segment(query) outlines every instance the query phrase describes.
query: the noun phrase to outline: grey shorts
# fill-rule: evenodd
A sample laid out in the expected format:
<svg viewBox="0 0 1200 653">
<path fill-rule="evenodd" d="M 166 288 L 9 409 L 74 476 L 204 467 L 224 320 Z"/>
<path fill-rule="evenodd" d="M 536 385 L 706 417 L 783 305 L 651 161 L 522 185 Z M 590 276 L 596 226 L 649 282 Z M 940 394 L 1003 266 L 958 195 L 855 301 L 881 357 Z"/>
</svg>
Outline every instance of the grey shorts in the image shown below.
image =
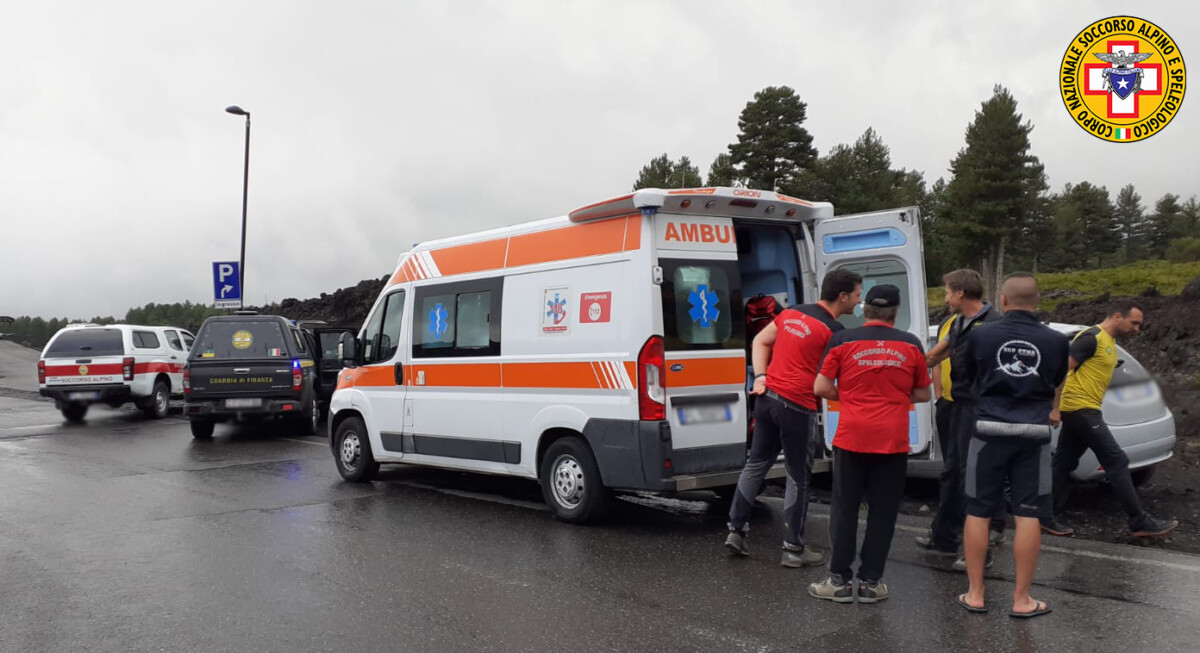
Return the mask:
<svg viewBox="0 0 1200 653">
<path fill-rule="evenodd" d="M 965 491 L 967 499 L 967 515 L 988 518 L 1002 513 L 1009 504 L 1014 516 L 1036 518 L 1044 513 L 1049 504 L 1051 489 L 1051 459 L 1050 444 L 1018 437 L 982 440 L 974 436 L 970 442 L 967 457 Z M 1011 505 L 1003 494 L 1006 478 L 1011 483 Z"/>
</svg>

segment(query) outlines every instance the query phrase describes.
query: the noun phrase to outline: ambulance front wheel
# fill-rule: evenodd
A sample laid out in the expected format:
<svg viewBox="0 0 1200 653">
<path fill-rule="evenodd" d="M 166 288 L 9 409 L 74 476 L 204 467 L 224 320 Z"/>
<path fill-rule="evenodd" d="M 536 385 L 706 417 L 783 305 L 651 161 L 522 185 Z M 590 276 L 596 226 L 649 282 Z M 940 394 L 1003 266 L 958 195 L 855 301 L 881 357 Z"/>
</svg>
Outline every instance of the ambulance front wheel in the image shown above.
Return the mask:
<svg viewBox="0 0 1200 653">
<path fill-rule="evenodd" d="M 339 473 L 345 480 L 353 482 L 368 482 L 373 480 L 378 472 L 380 465 L 374 458 L 365 426 L 359 417 L 351 417 L 339 424 L 334 436 L 335 440 L 334 453 L 336 463 Z"/>
<path fill-rule="evenodd" d="M 601 516 L 610 502 L 610 491 L 602 485 L 599 469 L 594 456 L 586 442 L 580 437 L 568 436 L 551 444 L 542 460 L 540 474 L 541 483 L 545 502 L 556 517 L 562 521 L 578 524 L 586 523 Z"/>
</svg>

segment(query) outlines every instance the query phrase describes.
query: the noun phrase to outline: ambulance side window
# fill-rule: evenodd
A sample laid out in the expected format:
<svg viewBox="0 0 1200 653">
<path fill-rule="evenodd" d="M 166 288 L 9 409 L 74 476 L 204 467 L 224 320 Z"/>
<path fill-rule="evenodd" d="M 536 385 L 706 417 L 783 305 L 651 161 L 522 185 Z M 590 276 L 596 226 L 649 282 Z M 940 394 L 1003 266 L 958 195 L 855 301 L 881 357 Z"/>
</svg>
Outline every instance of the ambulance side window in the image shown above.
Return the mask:
<svg viewBox="0 0 1200 653">
<path fill-rule="evenodd" d="M 502 279 L 495 278 L 475 281 L 450 283 L 416 288 L 414 324 L 413 358 L 481 356 L 492 356 L 500 354 L 500 326 Z"/>
<path fill-rule="evenodd" d="M 735 261 L 665 259 L 659 260 L 663 271 L 662 298 L 666 350 L 739 349 L 745 347 L 745 329 L 740 278 Z"/>
<path fill-rule="evenodd" d="M 398 349 L 402 323 L 405 295 L 405 291 L 397 291 L 388 295 L 371 317 L 364 333 L 364 363 L 368 364 L 388 361 L 392 359 Z"/>
<path fill-rule="evenodd" d="M 903 262 L 896 260 L 878 260 L 874 261 L 847 264 L 840 267 L 859 273 L 863 277 L 862 294 L 864 298 L 870 289 L 879 284 L 893 284 L 901 290 L 901 303 L 894 327 L 901 330 L 908 330 L 912 322 L 911 309 L 913 302 L 909 295 L 908 272 Z M 865 323 L 861 305 L 855 308 L 854 313 L 841 316 L 838 320 L 847 328 L 858 327 Z"/>
</svg>

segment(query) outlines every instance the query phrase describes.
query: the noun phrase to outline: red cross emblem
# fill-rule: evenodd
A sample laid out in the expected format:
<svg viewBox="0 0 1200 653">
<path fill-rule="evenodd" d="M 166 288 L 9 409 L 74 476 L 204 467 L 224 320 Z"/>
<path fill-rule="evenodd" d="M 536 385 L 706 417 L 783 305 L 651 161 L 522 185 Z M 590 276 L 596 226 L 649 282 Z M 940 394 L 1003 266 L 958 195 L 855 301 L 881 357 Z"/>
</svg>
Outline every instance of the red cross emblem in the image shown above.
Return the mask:
<svg viewBox="0 0 1200 653">
<path fill-rule="evenodd" d="M 1106 89 L 1103 72 L 1112 65 L 1101 62 L 1083 64 L 1086 83 L 1084 94 L 1089 95 L 1107 95 L 1107 119 L 1140 119 L 1139 99 L 1141 95 L 1162 95 L 1162 87 L 1163 67 L 1161 63 L 1142 63 L 1137 65 L 1144 71 L 1144 77 L 1139 91 L 1131 94 L 1123 99 Z M 1129 54 L 1138 52 L 1139 40 L 1109 40 L 1105 43 L 1109 53 L 1123 52 Z"/>
</svg>

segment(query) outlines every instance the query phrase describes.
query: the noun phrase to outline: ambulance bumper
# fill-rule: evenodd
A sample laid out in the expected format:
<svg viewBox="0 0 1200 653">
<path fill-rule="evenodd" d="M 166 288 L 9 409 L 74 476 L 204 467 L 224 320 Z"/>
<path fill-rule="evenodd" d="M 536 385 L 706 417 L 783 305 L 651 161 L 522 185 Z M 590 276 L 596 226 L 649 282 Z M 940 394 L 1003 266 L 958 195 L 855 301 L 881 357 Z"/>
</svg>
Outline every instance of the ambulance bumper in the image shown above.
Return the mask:
<svg viewBox="0 0 1200 653">
<path fill-rule="evenodd" d="M 669 422 L 591 419 L 584 428 L 584 434 L 595 456 L 604 485 L 609 488 L 670 493 L 736 485 L 746 457 L 745 441 L 721 445 L 674 450 Z M 782 478 L 787 475 L 782 459 L 768 471 L 767 478 Z M 826 471 L 828 460 L 816 460 L 814 472 Z"/>
</svg>

